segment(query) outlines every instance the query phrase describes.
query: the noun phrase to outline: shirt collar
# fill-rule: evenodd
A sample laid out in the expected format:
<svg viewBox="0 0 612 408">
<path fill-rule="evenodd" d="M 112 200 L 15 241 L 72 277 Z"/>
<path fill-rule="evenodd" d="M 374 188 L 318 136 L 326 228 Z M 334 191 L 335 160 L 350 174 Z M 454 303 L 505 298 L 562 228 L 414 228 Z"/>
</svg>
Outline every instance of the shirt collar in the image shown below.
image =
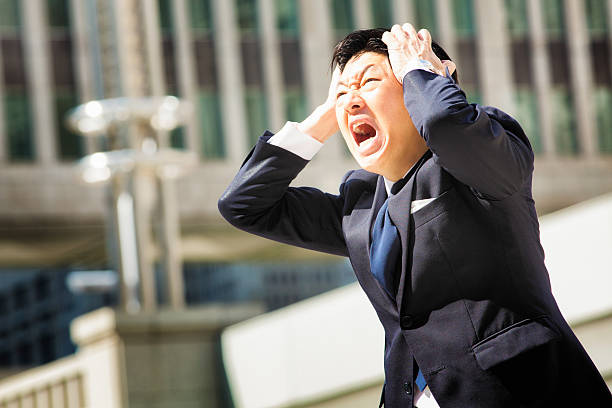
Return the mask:
<svg viewBox="0 0 612 408">
<path fill-rule="evenodd" d="M 405 174 L 402 178 L 396 182 L 387 179 L 383 176 L 387 195 L 389 198 L 392 194 L 392 189 L 395 184 L 403 181 L 407 177 L 411 177 L 414 169 L 415 170 L 428 156 L 431 150 L 427 150 L 423 156 L 418 160 L 413 165 Z"/>
</svg>

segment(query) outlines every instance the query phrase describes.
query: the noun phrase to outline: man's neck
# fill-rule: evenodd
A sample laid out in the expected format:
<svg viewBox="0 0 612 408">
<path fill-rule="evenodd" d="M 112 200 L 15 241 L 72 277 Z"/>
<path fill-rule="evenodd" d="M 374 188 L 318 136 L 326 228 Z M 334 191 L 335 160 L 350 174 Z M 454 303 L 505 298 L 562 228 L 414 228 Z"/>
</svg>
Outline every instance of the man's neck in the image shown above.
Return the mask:
<svg viewBox="0 0 612 408">
<path fill-rule="evenodd" d="M 400 180 L 406 176 L 410 170 L 426 152 L 429 148 L 424 144 L 418 148 L 413 150 L 414 153 L 406 160 L 398 163 L 393 167 L 388 169 L 382 174 L 385 179 L 391 182 L 396 182 Z"/>
</svg>

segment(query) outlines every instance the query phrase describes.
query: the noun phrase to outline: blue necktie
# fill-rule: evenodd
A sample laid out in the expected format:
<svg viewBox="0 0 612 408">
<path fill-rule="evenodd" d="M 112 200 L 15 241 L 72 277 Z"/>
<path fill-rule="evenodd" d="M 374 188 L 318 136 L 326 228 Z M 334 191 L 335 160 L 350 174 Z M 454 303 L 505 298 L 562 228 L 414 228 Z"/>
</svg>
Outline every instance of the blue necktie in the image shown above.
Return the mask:
<svg viewBox="0 0 612 408">
<path fill-rule="evenodd" d="M 372 231 L 372 241 L 370 249 L 370 263 L 372 273 L 391 297 L 394 298 L 397 292 L 397 279 L 399 274 L 398 265 L 401 254 L 401 243 L 399 234 L 397 228 L 393 223 L 389 215 L 388 207 L 389 199 L 387 199 L 378 212 Z M 422 392 L 426 386 L 426 381 L 420 369 L 419 368 L 415 383 Z"/>
<path fill-rule="evenodd" d="M 391 297 L 395 298 L 397 287 L 398 263 L 401 253 L 401 245 L 398 230 L 391 220 L 388 210 L 388 198 L 382 206 L 379 211 L 372 230 L 372 241 L 370 249 L 370 262 L 371 270 L 375 277 Z"/>
</svg>

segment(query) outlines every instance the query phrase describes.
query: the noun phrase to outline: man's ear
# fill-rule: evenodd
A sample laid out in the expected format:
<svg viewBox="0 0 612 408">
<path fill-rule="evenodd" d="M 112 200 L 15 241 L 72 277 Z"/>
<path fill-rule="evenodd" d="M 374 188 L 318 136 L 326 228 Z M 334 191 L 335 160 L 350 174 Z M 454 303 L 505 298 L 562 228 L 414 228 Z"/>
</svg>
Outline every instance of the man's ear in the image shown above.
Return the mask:
<svg viewBox="0 0 612 408">
<path fill-rule="evenodd" d="M 445 68 L 448 68 L 449 72 L 451 75 L 455 72 L 456 68 L 456 64 L 453 61 L 449 60 L 441 60 L 442 63 Z"/>
</svg>

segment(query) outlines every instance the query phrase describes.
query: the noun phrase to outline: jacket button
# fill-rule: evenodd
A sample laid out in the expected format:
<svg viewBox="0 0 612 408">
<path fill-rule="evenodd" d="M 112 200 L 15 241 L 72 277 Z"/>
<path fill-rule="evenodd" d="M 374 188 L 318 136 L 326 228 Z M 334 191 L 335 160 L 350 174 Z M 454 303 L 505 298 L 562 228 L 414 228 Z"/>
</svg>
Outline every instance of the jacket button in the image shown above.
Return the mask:
<svg viewBox="0 0 612 408">
<path fill-rule="evenodd" d="M 408 329 L 412 328 L 413 324 L 414 324 L 414 320 L 412 315 L 405 315 L 400 317 L 400 327 L 403 329 Z"/>
<path fill-rule="evenodd" d="M 412 386 L 409 382 L 405 382 L 403 385 L 404 390 L 408 395 L 412 394 Z"/>
</svg>

